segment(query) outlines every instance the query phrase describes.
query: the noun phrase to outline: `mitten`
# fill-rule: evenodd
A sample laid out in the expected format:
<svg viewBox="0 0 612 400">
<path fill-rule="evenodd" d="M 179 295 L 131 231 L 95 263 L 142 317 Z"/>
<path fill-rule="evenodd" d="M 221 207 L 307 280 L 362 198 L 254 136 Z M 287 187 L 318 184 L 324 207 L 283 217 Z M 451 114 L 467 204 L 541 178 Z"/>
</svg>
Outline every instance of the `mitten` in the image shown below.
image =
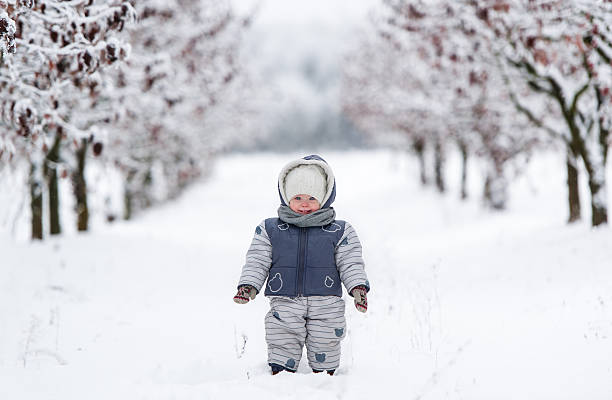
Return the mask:
<svg viewBox="0 0 612 400">
<path fill-rule="evenodd" d="M 354 288 L 351 292 L 353 296 L 356 309 L 361 312 L 367 312 L 367 290 L 365 286 L 361 285 Z"/>
<path fill-rule="evenodd" d="M 233 297 L 234 302 L 240 304 L 244 304 L 248 303 L 250 299 L 254 299 L 257 294 L 257 290 L 253 286 L 249 285 L 243 285 L 238 288 L 237 294 Z"/>
</svg>

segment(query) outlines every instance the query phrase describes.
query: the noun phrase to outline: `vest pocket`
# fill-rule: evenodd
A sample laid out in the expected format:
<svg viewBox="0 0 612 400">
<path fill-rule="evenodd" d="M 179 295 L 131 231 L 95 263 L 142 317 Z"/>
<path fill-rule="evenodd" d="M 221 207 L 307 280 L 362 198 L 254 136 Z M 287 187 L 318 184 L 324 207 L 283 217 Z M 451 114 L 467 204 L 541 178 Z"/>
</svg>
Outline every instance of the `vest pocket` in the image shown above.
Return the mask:
<svg viewBox="0 0 612 400">
<path fill-rule="evenodd" d="M 307 267 L 306 273 L 305 290 L 305 295 L 341 295 L 341 281 L 337 270 L 335 266 L 331 267 Z"/>
<path fill-rule="evenodd" d="M 268 295 L 287 295 L 294 296 L 296 291 L 295 289 L 296 271 L 295 267 L 274 267 L 269 270 L 268 281 L 267 279 L 265 294 Z"/>
</svg>

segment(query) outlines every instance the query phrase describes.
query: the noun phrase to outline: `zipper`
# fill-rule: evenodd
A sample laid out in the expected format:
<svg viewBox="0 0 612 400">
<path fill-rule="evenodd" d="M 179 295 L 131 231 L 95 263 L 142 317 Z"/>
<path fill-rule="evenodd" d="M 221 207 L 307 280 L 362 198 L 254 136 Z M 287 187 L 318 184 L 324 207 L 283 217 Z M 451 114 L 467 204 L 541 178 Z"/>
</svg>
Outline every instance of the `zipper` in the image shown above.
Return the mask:
<svg viewBox="0 0 612 400">
<path fill-rule="evenodd" d="M 298 258 L 297 284 L 296 291 L 297 296 L 300 297 L 303 295 L 304 289 L 304 271 L 305 265 L 306 233 L 306 228 L 301 227 L 299 236 L 298 245 L 298 249 L 299 253 Z"/>
</svg>

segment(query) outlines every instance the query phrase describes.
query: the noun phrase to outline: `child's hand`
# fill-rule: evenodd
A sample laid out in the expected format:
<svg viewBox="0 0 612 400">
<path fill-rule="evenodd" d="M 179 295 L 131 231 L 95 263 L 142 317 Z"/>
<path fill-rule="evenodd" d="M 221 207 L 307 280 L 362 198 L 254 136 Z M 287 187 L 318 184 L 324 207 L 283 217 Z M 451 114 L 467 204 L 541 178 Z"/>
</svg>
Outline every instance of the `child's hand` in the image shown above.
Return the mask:
<svg viewBox="0 0 612 400">
<path fill-rule="evenodd" d="M 356 309 L 361 312 L 367 312 L 367 291 L 365 286 L 360 286 L 354 287 L 351 293 L 353 296 Z"/>
<path fill-rule="evenodd" d="M 240 287 L 239 286 L 237 293 L 234 297 L 233 299 L 236 303 L 240 304 L 244 304 L 248 303 L 250 299 L 254 299 L 257 295 L 257 291 L 253 286 L 249 285 L 245 285 Z"/>
</svg>

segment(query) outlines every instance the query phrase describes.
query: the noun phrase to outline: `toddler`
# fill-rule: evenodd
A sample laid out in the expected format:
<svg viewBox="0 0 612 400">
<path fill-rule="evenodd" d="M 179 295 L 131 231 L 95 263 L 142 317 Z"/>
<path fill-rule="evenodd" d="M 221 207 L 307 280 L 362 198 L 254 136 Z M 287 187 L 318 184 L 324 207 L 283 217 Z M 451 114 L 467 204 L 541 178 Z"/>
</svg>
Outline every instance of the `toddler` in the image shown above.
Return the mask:
<svg viewBox="0 0 612 400">
<path fill-rule="evenodd" d="M 243 304 L 255 298 L 265 284 L 265 296 L 270 297 L 270 309 L 265 318 L 266 341 L 268 348 L 268 363 L 274 375 L 284 370 L 294 373 L 297 369 L 302 355 L 302 347 L 306 345 L 308 361 L 314 373 L 325 371 L 332 376 L 339 365 L 340 355 L 340 342 L 345 336 L 345 305 L 342 295 L 341 281 L 352 298 L 358 311 L 367 312 L 366 294 L 370 288 L 364 269 L 361 245 L 354 229 L 349 223 L 335 219 L 335 212 L 331 205 L 335 198 L 336 188 L 334 175 L 328 164 L 320 156 L 312 155 L 290 162 L 281 170 L 278 180 L 278 188 L 281 204 L 278 210 L 278 218 L 269 218 L 261 222 L 257 227 L 243 267 L 234 301 Z"/>
</svg>

